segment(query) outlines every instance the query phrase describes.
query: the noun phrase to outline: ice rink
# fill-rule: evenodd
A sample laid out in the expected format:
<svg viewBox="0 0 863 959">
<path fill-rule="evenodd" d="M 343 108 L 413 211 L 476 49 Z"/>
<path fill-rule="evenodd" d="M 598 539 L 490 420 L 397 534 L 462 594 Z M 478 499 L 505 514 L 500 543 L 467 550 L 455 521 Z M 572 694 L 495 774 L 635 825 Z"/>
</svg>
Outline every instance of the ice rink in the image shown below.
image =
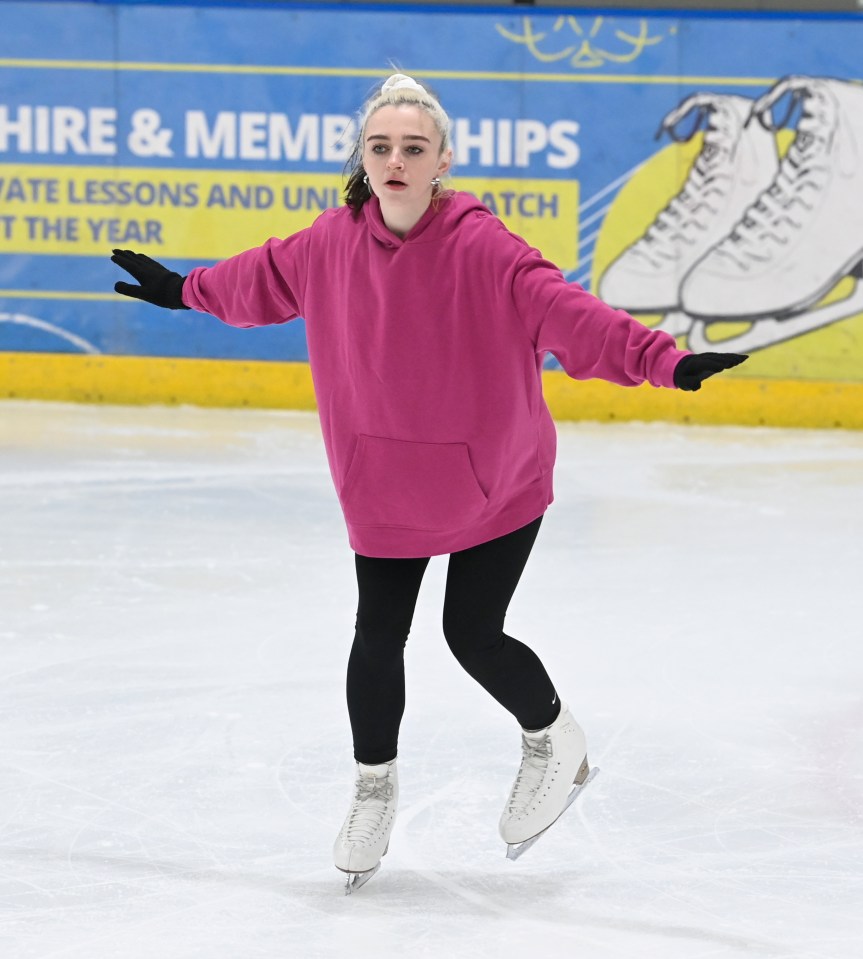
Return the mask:
<svg viewBox="0 0 863 959">
<path fill-rule="evenodd" d="M 522 860 L 507 862 L 496 824 L 520 759 L 518 727 L 457 665 L 441 638 L 440 615 L 446 558 L 432 560 L 407 651 L 408 703 L 400 750 L 401 807 L 390 850 L 373 882 L 348 899 L 331 860 L 331 844 L 348 807 L 353 771 L 343 683 L 356 608 L 352 560 L 314 415 L 285 412 L 103 407 L 7 401 L 0 405 L 0 636 L 3 654 L 0 693 L 0 955 L 5 959 L 281 959 L 387 957 L 671 959 L 742 956 L 861 959 L 863 942 L 863 434 L 629 424 L 561 424 L 555 496 L 510 613 L 508 631 L 535 647 L 588 736 L 590 758 L 602 771 L 566 816 Z"/>
</svg>

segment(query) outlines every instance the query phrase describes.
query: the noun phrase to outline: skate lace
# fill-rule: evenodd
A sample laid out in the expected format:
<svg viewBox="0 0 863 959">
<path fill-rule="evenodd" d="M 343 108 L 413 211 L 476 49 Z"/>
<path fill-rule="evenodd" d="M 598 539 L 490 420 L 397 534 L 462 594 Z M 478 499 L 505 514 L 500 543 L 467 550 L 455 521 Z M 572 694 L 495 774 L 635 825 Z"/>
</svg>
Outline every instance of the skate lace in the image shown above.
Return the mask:
<svg viewBox="0 0 863 959">
<path fill-rule="evenodd" d="M 344 837 L 347 842 L 368 842 L 381 827 L 389 805 L 393 798 L 393 783 L 387 778 L 360 777 L 357 782 L 352 807 L 344 828 Z"/>
<path fill-rule="evenodd" d="M 811 213 L 817 209 L 818 198 L 830 175 L 830 149 L 837 122 L 835 102 L 824 85 L 811 78 L 789 77 L 775 85 L 770 91 L 754 103 L 748 123 L 755 117 L 768 131 L 775 132 L 788 124 L 798 107 L 800 112 L 795 138 L 782 162 L 773 181 L 747 210 L 732 232 L 714 249 L 717 255 L 728 259 L 743 269 L 770 260 L 803 230 Z M 773 108 L 786 94 L 790 94 L 784 114 L 779 120 L 774 115 Z"/>
<path fill-rule="evenodd" d="M 680 244 L 693 245 L 707 228 L 711 218 L 721 209 L 723 199 L 733 183 L 727 160 L 733 150 L 739 125 L 732 111 L 723 104 L 722 98 L 706 94 L 697 94 L 688 98 L 664 117 L 657 132 L 657 140 L 666 131 L 674 142 L 688 142 L 701 128 L 705 127 L 703 144 L 682 188 L 658 215 L 640 240 L 631 247 L 631 253 L 646 260 L 653 268 L 660 268 L 664 261 L 678 261 L 676 247 Z"/>
<path fill-rule="evenodd" d="M 511 815 L 526 811 L 542 785 L 552 754 L 551 740 L 547 736 L 537 742 L 522 738 L 522 761 L 507 805 Z"/>
</svg>

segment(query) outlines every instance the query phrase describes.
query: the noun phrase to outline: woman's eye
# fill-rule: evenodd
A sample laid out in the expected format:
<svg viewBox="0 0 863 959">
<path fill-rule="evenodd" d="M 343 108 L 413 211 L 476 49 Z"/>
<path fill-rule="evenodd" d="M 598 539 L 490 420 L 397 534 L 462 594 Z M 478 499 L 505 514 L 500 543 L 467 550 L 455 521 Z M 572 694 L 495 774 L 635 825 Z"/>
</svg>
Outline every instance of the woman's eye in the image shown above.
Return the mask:
<svg viewBox="0 0 863 959">
<path fill-rule="evenodd" d="M 374 144 L 371 148 L 371 153 L 378 155 L 382 155 L 390 150 L 387 144 L 378 144 Z M 424 151 L 422 147 L 413 145 L 406 147 L 402 152 L 415 156 L 421 155 Z"/>
</svg>

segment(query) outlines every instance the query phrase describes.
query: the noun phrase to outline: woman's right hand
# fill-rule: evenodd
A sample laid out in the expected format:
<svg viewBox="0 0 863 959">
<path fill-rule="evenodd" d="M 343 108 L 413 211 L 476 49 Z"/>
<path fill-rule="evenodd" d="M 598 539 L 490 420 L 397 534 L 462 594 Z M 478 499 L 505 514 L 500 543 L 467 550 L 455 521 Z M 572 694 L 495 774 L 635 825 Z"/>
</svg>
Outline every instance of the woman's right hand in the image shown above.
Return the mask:
<svg viewBox="0 0 863 959">
<path fill-rule="evenodd" d="M 114 249 L 111 260 L 130 274 L 140 285 L 135 285 L 120 281 L 115 284 L 114 288 L 117 293 L 144 301 L 160 307 L 174 310 L 179 309 L 190 309 L 182 302 L 182 290 L 185 278 L 149 257 L 129 250 Z"/>
</svg>

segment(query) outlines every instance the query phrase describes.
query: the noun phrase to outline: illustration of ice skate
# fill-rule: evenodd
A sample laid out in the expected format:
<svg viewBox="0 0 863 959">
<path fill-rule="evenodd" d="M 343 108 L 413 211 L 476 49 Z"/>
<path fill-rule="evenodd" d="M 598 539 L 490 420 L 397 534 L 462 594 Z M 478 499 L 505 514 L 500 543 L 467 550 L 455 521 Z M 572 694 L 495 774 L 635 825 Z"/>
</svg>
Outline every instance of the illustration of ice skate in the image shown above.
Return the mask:
<svg viewBox="0 0 863 959">
<path fill-rule="evenodd" d="M 749 330 L 721 341 L 724 348 L 744 351 L 760 349 L 851 317 L 863 310 L 863 102 L 863 86 L 842 80 L 792 76 L 782 79 L 753 105 L 752 118 L 767 130 L 775 131 L 786 125 L 800 106 L 796 135 L 771 184 L 745 212 L 736 227 L 692 268 L 681 286 L 681 311 L 665 317 L 662 327 L 687 338 L 687 345 L 696 351 L 713 348 L 718 340 L 707 335 L 710 324 L 719 320 L 752 320 Z M 855 277 L 854 290 L 846 298 L 809 310 L 847 276 Z M 778 122 L 772 110 L 785 95 L 791 96 L 788 109 Z"/>
<path fill-rule="evenodd" d="M 754 105 L 752 100 L 741 96 L 700 93 L 687 98 L 663 119 L 658 136 L 666 130 L 676 142 L 690 141 L 704 125 L 705 129 L 702 147 L 681 190 L 656 217 L 642 236 L 610 265 L 599 281 L 599 296 L 613 306 L 632 312 L 659 313 L 679 309 L 681 282 L 693 265 L 730 232 L 747 208 L 772 180 L 779 166 L 774 135 L 759 124 L 745 125 Z"/>
</svg>

